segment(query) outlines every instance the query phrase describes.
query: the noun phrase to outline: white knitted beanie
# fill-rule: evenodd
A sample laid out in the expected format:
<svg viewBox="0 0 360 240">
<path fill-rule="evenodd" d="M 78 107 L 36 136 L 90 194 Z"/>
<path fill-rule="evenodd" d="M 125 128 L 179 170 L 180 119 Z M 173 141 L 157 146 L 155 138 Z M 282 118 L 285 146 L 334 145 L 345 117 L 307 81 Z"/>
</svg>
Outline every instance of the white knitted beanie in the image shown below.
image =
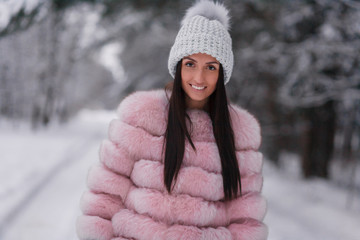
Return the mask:
<svg viewBox="0 0 360 240">
<path fill-rule="evenodd" d="M 181 23 L 181 27 L 176 37 L 175 42 L 171 49 L 168 61 L 168 68 L 171 75 L 173 78 L 175 75 L 177 63 L 184 57 L 197 53 L 205 53 L 210 55 L 217 59 L 222 64 L 224 72 L 224 85 L 228 82 L 232 73 L 234 58 L 232 50 L 232 40 L 228 31 L 229 25 L 229 20 L 228 11 L 222 4 L 207 0 L 201 0 L 196 2 L 193 6 L 188 9 Z"/>
</svg>

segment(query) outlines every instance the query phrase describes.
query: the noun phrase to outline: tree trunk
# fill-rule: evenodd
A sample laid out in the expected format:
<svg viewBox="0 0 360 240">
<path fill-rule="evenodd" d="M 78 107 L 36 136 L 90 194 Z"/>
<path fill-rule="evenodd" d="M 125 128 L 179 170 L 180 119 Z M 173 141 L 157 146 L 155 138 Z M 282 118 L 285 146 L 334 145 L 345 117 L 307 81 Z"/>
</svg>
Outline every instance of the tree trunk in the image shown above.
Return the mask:
<svg viewBox="0 0 360 240">
<path fill-rule="evenodd" d="M 334 145 L 335 125 L 336 114 L 334 108 L 334 103 L 332 100 L 319 107 L 314 107 L 306 110 L 306 116 L 309 122 L 309 126 L 305 134 L 305 144 L 303 153 L 302 160 L 303 175 L 307 178 L 314 176 L 324 178 L 328 178 L 328 165 L 330 161 L 333 150 Z"/>
<path fill-rule="evenodd" d="M 349 162 L 353 159 L 351 158 L 352 152 L 352 142 L 353 134 L 355 130 L 356 125 L 355 127 L 356 121 L 355 123 L 356 111 L 356 106 L 353 106 L 351 110 L 350 108 L 348 112 L 348 117 L 345 119 L 344 134 L 342 150 L 342 159 L 346 161 L 344 162 Z"/>
</svg>

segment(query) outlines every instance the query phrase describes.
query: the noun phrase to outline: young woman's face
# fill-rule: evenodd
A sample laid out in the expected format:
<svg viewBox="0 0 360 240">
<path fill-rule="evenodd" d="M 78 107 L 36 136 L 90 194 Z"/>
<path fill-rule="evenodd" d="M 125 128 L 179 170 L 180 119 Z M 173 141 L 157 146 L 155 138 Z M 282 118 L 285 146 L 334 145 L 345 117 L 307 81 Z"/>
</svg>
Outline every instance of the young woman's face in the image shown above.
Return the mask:
<svg viewBox="0 0 360 240">
<path fill-rule="evenodd" d="M 182 87 L 186 94 L 186 104 L 188 108 L 193 108 L 204 109 L 210 95 L 215 91 L 218 78 L 219 74 L 220 63 L 213 57 L 207 54 L 202 53 L 198 53 L 183 58 L 182 61 L 181 75 L 182 81 Z"/>
</svg>

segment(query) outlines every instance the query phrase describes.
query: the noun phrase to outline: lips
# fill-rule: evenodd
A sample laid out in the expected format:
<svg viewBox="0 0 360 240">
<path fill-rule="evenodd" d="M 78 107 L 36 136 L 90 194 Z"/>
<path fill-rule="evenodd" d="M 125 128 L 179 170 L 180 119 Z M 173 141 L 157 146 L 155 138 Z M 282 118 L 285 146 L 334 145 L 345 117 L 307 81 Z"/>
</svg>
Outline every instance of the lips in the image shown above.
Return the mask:
<svg viewBox="0 0 360 240">
<path fill-rule="evenodd" d="M 197 90 L 202 90 L 206 88 L 206 86 L 200 86 L 202 87 L 190 84 L 191 87 Z"/>
</svg>

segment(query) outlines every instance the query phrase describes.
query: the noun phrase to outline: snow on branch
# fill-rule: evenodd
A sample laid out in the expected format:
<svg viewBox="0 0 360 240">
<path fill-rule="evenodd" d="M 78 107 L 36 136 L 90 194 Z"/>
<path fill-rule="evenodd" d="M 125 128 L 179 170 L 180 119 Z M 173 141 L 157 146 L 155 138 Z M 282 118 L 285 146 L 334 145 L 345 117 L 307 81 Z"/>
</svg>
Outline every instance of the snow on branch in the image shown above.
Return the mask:
<svg viewBox="0 0 360 240">
<path fill-rule="evenodd" d="M 16 21 L 17 16 L 22 15 L 24 17 L 28 16 L 41 5 L 47 1 L 45 0 L 6 0 L 8 1 L 4 1 L 0 2 L 0 33 L 7 29 L 8 27 L 12 22 L 12 21 Z"/>
</svg>

